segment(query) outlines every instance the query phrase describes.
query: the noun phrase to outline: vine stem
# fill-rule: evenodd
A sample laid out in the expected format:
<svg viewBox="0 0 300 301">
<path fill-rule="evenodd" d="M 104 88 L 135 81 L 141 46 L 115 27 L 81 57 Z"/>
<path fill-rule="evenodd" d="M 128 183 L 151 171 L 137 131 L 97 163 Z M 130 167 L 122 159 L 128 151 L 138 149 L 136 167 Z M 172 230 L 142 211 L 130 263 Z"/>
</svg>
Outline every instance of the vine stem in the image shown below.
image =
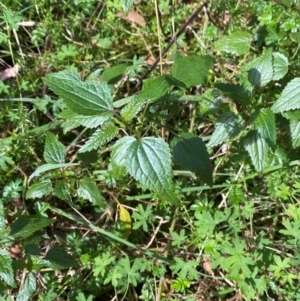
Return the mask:
<svg viewBox="0 0 300 301">
<path fill-rule="evenodd" d="M 186 28 L 191 22 L 198 14 L 201 10 L 208 5 L 209 1 L 210 0 L 205 0 L 207 1 L 202 2 L 199 6 L 190 16 L 179 30 L 171 39 L 168 44 L 161 53 L 151 66 L 149 70 L 143 75 L 134 88 L 131 92 L 130 95 L 137 91 L 141 84 L 143 80 L 144 79 L 155 69 L 157 65 L 161 60 L 161 59 L 167 52 L 185 30 Z"/>
</svg>

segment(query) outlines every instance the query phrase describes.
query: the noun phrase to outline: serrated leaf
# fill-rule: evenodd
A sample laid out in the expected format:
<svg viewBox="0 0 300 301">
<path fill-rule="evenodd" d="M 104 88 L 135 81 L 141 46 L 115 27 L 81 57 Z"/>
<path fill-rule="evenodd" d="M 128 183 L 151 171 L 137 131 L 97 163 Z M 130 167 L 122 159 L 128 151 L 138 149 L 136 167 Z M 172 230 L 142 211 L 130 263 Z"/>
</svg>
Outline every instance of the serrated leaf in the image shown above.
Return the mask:
<svg viewBox="0 0 300 301">
<path fill-rule="evenodd" d="M 225 36 L 216 41 L 214 45 L 216 50 L 234 54 L 242 55 L 246 53 L 250 50 L 250 45 L 252 40 L 252 36 L 250 33 L 246 32 L 239 31 L 231 34 L 227 36 Z"/>
<path fill-rule="evenodd" d="M 131 217 L 129 212 L 124 206 L 120 205 L 119 206 L 119 220 L 121 224 L 122 228 L 122 237 L 127 240 L 131 231 Z"/>
<path fill-rule="evenodd" d="M 172 174 L 171 163 L 171 158 L 169 146 L 161 138 L 147 137 L 137 140 L 133 137 L 123 137 L 117 141 L 113 148 L 111 159 L 116 165 L 125 166 L 128 173 L 143 186 L 153 191 L 158 194 L 163 198 L 167 198 L 170 200 L 175 196 L 173 192 Z"/>
<path fill-rule="evenodd" d="M 135 96 L 133 100 L 129 102 L 126 106 L 124 106 L 120 113 L 123 119 L 128 122 L 132 120 L 140 111 L 145 103 L 151 104 L 157 101 L 164 99 L 168 94 L 170 87 L 169 83 L 163 75 L 154 79 L 150 79 L 146 81 L 143 85 L 142 91 L 139 95 Z"/>
<path fill-rule="evenodd" d="M 247 71 L 248 71 L 248 79 L 250 83 L 254 86 L 256 86 L 260 87 L 264 86 L 272 80 L 273 76 L 272 52 L 271 50 L 272 49 L 268 49 L 259 57 L 255 59 L 246 65 L 245 65 L 243 69 Z"/>
<path fill-rule="evenodd" d="M 14 275 L 12 265 L 12 259 L 9 252 L 5 250 L 0 250 L 0 278 L 8 285 L 12 287 L 16 286 L 15 285 Z"/>
<path fill-rule="evenodd" d="M 215 89 L 207 89 L 204 93 L 200 99 L 200 104 L 198 107 L 200 113 L 203 114 L 214 114 L 218 112 L 220 108 L 221 102 L 222 104 L 222 99 L 220 93 Z"/>
<path fill-rule="evenodd" d="M 84 177 L 86 178 L 82 178 L 79 182 L 79 186 L 77 190 L 77 192 L 78 196 L 88 200 L 95 205 L 99 206 L 99 207 L 103 208 L 105 207 L 100 190 L 99 189 L 95 182 L 90 178 Z"/>
<path fill-rule="evenodd" d="M 42 228 L 46 227 L 54 222 L 54 220 L 46 218 L 41 217 L 29 216 L 20 216 L 18 219 L 11 223 L 10 228 L 11 230 L 9 234 L 15 238 L 21 238 L 23 239 L 28 237 L 37 231 L 41 230 Z"/>
<path fill-rule="evenodd" d="M 86 116 L 80 115 L 68 109 L 65 110 L 60 113 L 61 117 L 67 119 L 62 123 L 62 127 L 65 134 L 66 133 L 71 130 L 79 126 L 83 126 L 89 128 L 95 128 L 101 125 L 111 118 L 111 114 L 110 113 L 101 115 L 102 116 Z"/>
<path fill-rule="evenodd" d="M 292 120 L 290 122 L 290 129 L 292 141 L 292 144 L 294 148 L 298 147 L 300 144 L 300 121 L 296 121 Z"/>
<path fill-rule="evenodd" d="M 40 166 L 36 169 L 34 173 L 31 174 L 28 180 L 28 183 L 35 177 L 39 175 L 44 172 L 52 170 L 61 168 L 65 168 L 73 166 L 79 165 L 79 163 L 60 163 L 58 164 L 45 164 Z"/>
<path fill-rule="evenodd" d="M 264 108 L 258 111 L 255 116 L 253 122 L 255 128 L 258 132 L 262 138 L 264 138 L 269 145 L 273 147 L 274 145 L 275 147 L 276 137 L 276 132 L 275 115 L 270 109 Z"/>
<path fill-rule="evenodd" d="M 200 178 L 210 185 L 212 185 L 212 168 L 209 157 L 206 147 L 201 138 L 195 135 L 188 133 L 183 133 L 174 138 L 171 143 L 173 150 L 174 158 L 177 163 L 183 167 L 195 172 Z"/>
<path fill-rule="evenodd" d="M 123 107 L 120 113 L 121 117 L 125 120 L 123 121 L 129 122 L 133 120 L 141 110 L 143 106 L 147 101 L 146 97 L 142 97 L 144 96 L 140 94 L 136 96 L 135 96 L 127 105 Z"/>
<path fill-rule="evenodd" d="M 286 58 L 283 54 L 276 52 L 277 53 L 273 53 L 273 71 L 274 71 L 272 80 L 274 81 L 278 80 L 282 78 L 287 74 L 288 70 L 289 63 L 287 57 Z"/>
<path fill-rule="evenodd" d="M 105 69 L 101 75 L 101 79 L 109 84 L 113 85 L 117 83 L 122 77 L 126 70 L 126 68 L 129 66 L 126 64 L 121 64 Z"/>
<path fill-rule="evenodd" d="M 54 246 L 53 248 L 48 251 L 45 257 L 45 260 L 49 261 L 50 265 L 53 269 L 55 269 L 59 270 L 77 266 L 77 264 L 76 260 L 61 247 L 59 246 Z"/>
<path fill-rule="evenodd" d="M 217 83 L 216 82 L 215 87 L 226 93 L 231 99 L 237 103 L 244 105 L 248 105 L 250 103 L 251 97 L 251 91 L 248 90 L 242 86 L 238 84 L 221 83 Z"/>
<path fill-rule="evenodd" d="M 273 105 L 271 109 L 275 113 L 277 113 L 286 111 L 291 110 L 300 109 L 300 78 L 295 78 L 289 82 L 282 92 L 281 95 Z"/>
<path fill-rule="evenodd" d="M 300 33 L 298 30 L 297 32 L 293 32 L 289 34 L 290 38 L 295 42 L 299 44 L 300 44 Z"/>
<path fill-rule="evenodd" d="M 177 58 L 172 66 L 171 74 L 174 79 L 182 84 L 182 86 L 188 88 L 194 86 L 199 85 L 204 83 L 209 71 L 213 67 L 214 61 L 213 57 L 207 56 L 197 56 L 193 56 L 181 57 Z"/>
<path fill-rule="evenodd" d="M 47 179 L 34 184 L 30 186 L 26 193 L 26 199 L 29 199 L 40 198 L 44 196 L 49 195 L 52 189 L 52 184 L 50 180 L 51 179 Z"/>
<path fill-rule="evenodd" d="M 77 159 L 85 164 L 91 164 L 97 162 L 98 158 L 98 154 L 96 150 L 93 150 L 88 152 L 82 153 L 77 152 L 76 157 L 77 155 Z"/>
<path fill-rule="evenodd" d="M 112 114 L 112 98 L 110 90 L 107 84 L 97 81 L 88 81 L 84 82 L 80 81 L 66 80 L 64 75 L 64 71 L 57 73 L 49 74 L 44 80 L 51 90 L 64 100 L 71 110 L 79 114 L 86 116 L 102 115 L 106 116 Z"/>
<path fill-rule="evenodd" d="M 100 128 L 96 130 L 85 144 L 85 145 L 80 148 L 79 152 L 81 153 L 88 152 L 92 150 L 97 149 L 106 144 L 115 138 L 118 134 L 118 128 L 111 122 L 107 122 Z"/>
<path fill-rule="evenodd" d="M 43 155 L 46 162 L 51 164 L 52 163 L 54 164 L 59 163 L 63 163 L 65 159 L 66 153 L 66 147 L 59 141 L 55 135 L 49 132 L 50 133 L 47 133 L 45 144 L 44 153 Z"/>
<path fill-rule="evenodd" d="M 134 0 L 121 0 L 122 7 L 125 13 L 128 13 L 132 7 L 132 6 L 134 2 Z"/>
<path fill-rule="evenodd" d="M 60 199 L 61 200 L 69 200 L 71 199 L 70 190 L 69 186 L 64 182 L 60 181 L 56 183 L 54 190 L 54 195 Z"/>
<path fill-rule="evenodd" d="M 244 146 L 251 158 L 251 160 L 254 166 L 257 171 L 263 171 L 266 165 L 267 156 L 269 151 L 269 147 L 264 138 L 261 137 L 257 131 L 250 131 L 247 135 L 244 140 Z"/>
<path fill-rule="evenodd" d="M 209 147 L 213 147 L 218 145 L 228 140 L 233 138 L 239 134 L 242 129 L 243 123 L 243 121 L 241 117 L 237 115 L 230 111 L 228 111 L 220 116 L 217 121 L 215 127 L 215 129 L 208 144 Z"/>
<path fill-rule="evenodd" d="M 35 277 L 32 273 L 28 273 L 25 279 L 24 285 L 22 290 L 18 292 L 17 296 L 16 301 L 25 301 L 29 300 L 31 296 L 35 291 L 37 286 Z"/>
<path fill-rule="evenodd" d="M 284 112 L 283 111 L 282 116 L 289 120 L 293 120 L 300 121 L 300 108 L 299 110 L 295 110 Z"/>
</svg>

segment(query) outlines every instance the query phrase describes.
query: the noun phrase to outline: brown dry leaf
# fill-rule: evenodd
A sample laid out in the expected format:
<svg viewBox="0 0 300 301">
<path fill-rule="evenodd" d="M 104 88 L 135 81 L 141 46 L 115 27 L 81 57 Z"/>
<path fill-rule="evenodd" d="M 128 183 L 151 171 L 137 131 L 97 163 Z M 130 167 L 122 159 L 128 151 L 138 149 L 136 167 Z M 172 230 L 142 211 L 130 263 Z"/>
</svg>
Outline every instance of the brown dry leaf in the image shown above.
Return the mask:
<svg viewBox="0 0 300 301">
<path fill-rule="evenodd" d="M 8 68 L 0 72 L 0 80 L 4 81 L 5 80 L 9 78 L 16 77 L 19 71 L 20 66 L 17 63 L 14 67 Z"/>
<path fill-rule="evenodd" d="M 116 16 L 121 18 L 129 22 L 132 22 L 138 24 L 136 25 L 144 26 L 146 25 L 146 21 L 145 21 L 144 17 L 135 11 L 131 10 L 127 15 L 122 12 L 117 13 L 117 15 Z"/>
</svg>

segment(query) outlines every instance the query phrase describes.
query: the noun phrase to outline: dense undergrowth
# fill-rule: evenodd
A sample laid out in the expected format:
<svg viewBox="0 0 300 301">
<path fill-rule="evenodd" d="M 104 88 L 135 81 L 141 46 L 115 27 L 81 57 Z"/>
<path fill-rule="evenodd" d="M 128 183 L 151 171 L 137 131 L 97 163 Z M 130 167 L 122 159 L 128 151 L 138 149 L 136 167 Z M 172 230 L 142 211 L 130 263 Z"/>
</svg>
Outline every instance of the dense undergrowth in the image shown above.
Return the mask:
<svg viewBox="0 0 300 301">
<path fill-rule="evenodd" d="M 0 300 L 156 300 L 300 300 L 300 222 L 299 193 L 300 99 L 299 48 L 300 42 L 299 1 L 249 1 L 211 0 L 202 4 L 195 1 L 112 1 L 75 0 L 71 1 L 47 0 L 7 1 L 0 2 L 0 99 L 1 103 L 0 176 Z"/>
</svg>

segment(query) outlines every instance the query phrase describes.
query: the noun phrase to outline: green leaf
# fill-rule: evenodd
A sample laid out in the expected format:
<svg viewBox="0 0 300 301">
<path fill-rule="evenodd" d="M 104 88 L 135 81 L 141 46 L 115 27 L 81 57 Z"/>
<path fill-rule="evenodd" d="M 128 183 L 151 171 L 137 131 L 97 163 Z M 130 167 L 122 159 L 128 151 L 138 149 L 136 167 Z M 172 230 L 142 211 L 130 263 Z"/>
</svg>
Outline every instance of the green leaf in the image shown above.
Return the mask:
<svg viewBox="0 0 300 301">
<path fill-rule="evenodd" d="M 272 80 L 273 76 L 272 54 L 272 53 L 271 49 L 268 49 L 259 57 L 244 66 L 244 70 L 248 71 L 248 79 L 250 83 L 254 86 L 256 86 L 260 87 L 264 86 Z"/>
<path fill-rule="evenodd" d="M 287 74 L 288 70 L 289 63 L 288 60 L 283 54 L 276 52 L 277 53 L 273 53 L 273 71 L 274 71 L 272 80 L 275 81 L 276 81 L 282 78 Z"/>
<path fill-rule="evenodd" d="M 123 137 L 117 141 L 113 148 L 111 159 L 116 165 L 125 166 L 128 173 L 143 186 L 153 191 L 163 198 L 171 200 L 174 196 L 173 189 L 172 175 L 170 150 L 168 145 L 162 138 L 147 137 L 137 140 L 133 137 Z"/>
<path fill-rule="evenodd" d="M 100 128 L 96 130 L 85 144 L 85 145 L 80 148 L 79 152 L 81 153 L 88 152 L 92 150 L 97 149 L 106 144 L 112 140 L 117 136 L 119 130 L 118 129 L 112 122 L 107 122 Z"/>
<path fill-rule="evenodd" d="M 118 64 L 120 65 L 116 65 L 110 68 L 105 69 L 103 73 L 100 75 L 101 79 L 108 84 L 114 85 L 115 84 L 120 80 L 121 80 L 124 73 L 125 73 L 126 69 L 129 66 L 126 64 Z"/>
<path fill-rule="evenodd" d="M 102 82 L 96 81 L 89 81 L 85 82 L 66 79 L 65 76 L 65 71 L 57 73 L 49 74 L 44 80 L 51 90 L 64 100 L 71 110 L 79 114 L 87 116 L 101 115 L 109 118 L 112 114 L 112 97 L 108 85 Z"/>
<path fill-rule="evenodd" d="M 23 285 L 23 289 L 22 290 L 18 292 L 17 296 L 16 301 L 25 301 L 29 300 L 31 296 L 35 291 L 37 287 L 37 285 L 35 277 L 32 273 L 28 273 L 26 276 L 25 281 Z"/>
<path fill-rule="evenodd" d="M 61 200 L 69 200 L 71 199 L 70 190 L 69 186 L 64 182 L 60 181 L 56 183 L 54 190 L 54 195 L 58 197 Z"/>
<path fill-rule="evenodd" d="M 86 116 L 80 115 L 70 110 L 71 109 L 67 109 L 63 111 L 62 111 L 60 115 L 64 118 L 67 119 L 62 123 L 62 127 L 64 132 L 65 133 L 73 129 L 82 125 L 83 126 L 89 128 L 95 128 L 101 125 L 105 122 L 111 117 L 110 115 L 94 116 Z"/>
<path fill-rule="evenodd" d="M 265 140 L 260 135 L 257 131 L 250 131 L 247 135 L 244 140 L 244 146 L 245 148 L 248 152 L 251 158 L 252 162 L 254 166 L 257 171 L 263 171 L 266 165 L 267 156 L 269 152 L 269 147 Z"/>
<path fill-rule="evenodd" d="M 34 173 L 31 174 L 28 180 L 29 183 L 34 177 L 35 177 L 39 175 L 44 172 L 52 170 L 61 168 L 65 168 L 73 166 L 79 165 L 79 163 L 61 163 L 57 164 L 45 164 L 40 166 L 36 169 Z"/>
<path fill-rule="evenodd" d="M 77 266 L 77 264 L 76 260 L 61 247 L 59 246 L 54 246 L 53 248 L 48 251 L 45 257 L 45 260 L 48 260 L 51 268 L 59 270 Z"/>
<path fill-rule="evenodd" d="M 148 232 L 148 226 L 147 222 L 149 221 L 149 217 L 151 216 L 152 212 L 152 206 L 148 205 L 147 206 L 145 211 L 144 208 L 142 204 L 138 204 L 137 208 L 137 211 L 134 211 L 132 215 L 132 218 L 136 219 L 136 220 L 133 225 L 133 229 L 138 229 L 142 226 L 144 232 Z"/>
<path fill-rule="evenodd" d="M 249 52 L 252 39 L 252 35 L 250 33 L 246 32 L 239 31 L 233 33 L 228 36 L 225 36 L 221 38 L 217 41 L 215 43 L 215 49 L 219 51 L 223 51 L 229 53 L 240 55 L 242 55 L 248 52 Z"/>
<path fill-rule="evenodd" d="M 105 207 L 101 193 L 98 187 L 94 181 L 90 178 L 84 177 L 86 178 L 82 178 L 79 182 L 79 186 L 77 190 L 78 196 L 88 200 L 93 204 L 103 208 Z"/>
<path fill-rule="evenodd" d="M 230 111 L 228 111 L 219 117 L 216 123 L 214 131 L 208 144 L 209 147 L 213 147 L 222 143 L 237 136 L 240 132 L 242 129 L 243 125 L 243 121 L 241 117 L 237 115 Z"/>
<path fill-rule="evenodd" d="M 195 56 L 180 57 L 176 59 L 172 67 L 171 72 L 172 77 L 176 80 L 180 82 L 182 87 L 187 88 L 194 86 L 199 85 L 204 83 L 209 71 L 213 66 L 214 62 L 213 58 L 209 56 L 197 56 L 193 55 Z"/>
<path fill-rule="evenodd" d="M 121 0 L 122 7 L 125 13 L 128 13 L 132 7 L 132 6 L 134 2 L 134 0 Z"/>
<path fill-rule="evenodd" d="M 282 116 L 289 120 L 298 121 L 300 121 L 300 110 L 294 110 L 290 111 L 284 112 L 283 111 Z"/>
<path fill-rule="evenodd" d="M 295 78 L 289 82 L 282 92 L 281 95 L 273 105 L 271 109 L 275 113 L 277 113 L 286 111 L 291 110 L 300 109 L 300 78 Z"/>
<path fill-rule="evenodd" d="M 243 105 L 247 105 L 250 104 L 251 96 L 251 91 L 248 90 L 242 86 L 238 84 L 220 83 L 216 83 L 215 86 L 217 88 L 224 92 L 235 102 Z"/>
<path fill-rule="evenodd" d="M 111 264 L 115 262 L 115 257 L 108 251 L 106 251 L 99 256 L 95 258 L 95 261 L 93 269 L 93 273 L 96 277 L 100 275 L 103 277 L 107 274 L 109 270 L 108 268 Z"/>
<path fill-rule="evenodd" d="M 49 195 L 52 189 L 52 184 L 50 180 L 51 179 L 47 179 L 34 184 L 30 186 L 26 193 L 26 199 L 29 199 L 40 198 L 46 195 Z"/>
<path fill-rule="evenodd" d="M 170 86 L 168 82 L 164 76 L 161 76 L 154 79 L 150 79 L 146 81 L 143 85 L 142 91 L 139 95 L 135 96 L 133 100 L 128 103 L 121 111 L 121 115 L 123 119 L 127 122 L 131 121 L 141 110 L 144 104 L 150 104 L 162 100 L 167 97 L 169 92 Z"/>
<path fill-rule="evenodd" d="M 76 157 L 77 155 L 77 159 L 85 164 L 89 164 L 96 163 L 98 160 L 98 154 L 96 150 L 92 150 L 84 153 L 77 152 Z"/>
<path fill-rule="evenodd" d="M 22 239 L 26 238 L 30 236 L 37 231 L 41 230 L 43 228 L 48 226 L 54 222 L 54 220 L 46 218 L 41 217 L 29 216 L 20 216 L 18 219 L 11 223 L 10 228 L 11 230 L 9 234 L 15 238 L 22 238 Z"/>
<path fill-rule="evenodd" d="M 269 145 L 273 147 L 275 146 L 276 138 L 276 132 L 275 115 L 270 109 L 264 108 L 256 112 L 253 122 L 255 128 L 258 132 L 262 138 L 264 138 Z"/>
<path fill-rule="evenodd" d="M 16 286 L 15 285 L 14 275 L 12 265 L 12 259 L 9 252 L 6 250 L 0 250 L 0 276 L 3 281 L 7 284 L 12 287 Z"/>
<path fill-rule="evenodd" d="M 255 265 L 255 261 L 248 257 L 249 255 L 244 251 L 245 247 L 245 242 L 241 241 L 237 238 L 235 238 L 234 243 L 234 247 L 233 247 L 227 242 L 223 245 L 222 250 L 225 254 L 226 253 L 230 255 L 224 259 L 222 263 L 222 268 L 229 272 L 232 277 L 237 278 L 239 277 L 239 273 L 241 272 L 243 273 L 243 277 L 246 278 L 250 277 L 252 273 L 249 267 L 247 266 L 251 265 Z"/>
<path fill-rule="evenodd" d="M 195 280 L 199 278 L 199 276 L 197 271 L 195 268 L 199 265 L 199 261 L 197 260 L 189 260 L 187 261 L 182 259 L 178 257 L 175 257 L 175 264 L 171 265 L 170 267 L 173 272 L 178 274 L 178 276 L 182 279 L 188 279 Z"/>
<path fill-rule="evenodd" d="M 291 120 L 290 123 L 290 129 L 292 141 L 292 144 L 294 148 L 298 147 L 300 144 L 300 121 Z"/>
<path fill-rule="evenodd" d="M 177 163 L 183 167 L 195 172 L 199 177 L 210 185 L 212 185 L 212 168 L 209 157 L 206 147 L 201 138 L 195 135 L 188 133 L 183 133 L 178 136 L 174 138 L 171 143 L 173 150 L 174 158 Z"/>
<path fill-rule="evenodd" d="M 14 162 L 11 157 L 7 156 L 4 152 L 0 152 L 0 168 L 3 170 L 7 170 L 8 167 L 7 164 L 12 165 L 14 165 Z"/>
<path fill-rule="evenodd" d="M 46 137 L 44 153 L 43 155 L 46 162 L 55 164 L 58 163 L 63 163 L 66 155 L 66 147 L 59 141 L 55 135 L 49 132 Z"/>
</svg>

